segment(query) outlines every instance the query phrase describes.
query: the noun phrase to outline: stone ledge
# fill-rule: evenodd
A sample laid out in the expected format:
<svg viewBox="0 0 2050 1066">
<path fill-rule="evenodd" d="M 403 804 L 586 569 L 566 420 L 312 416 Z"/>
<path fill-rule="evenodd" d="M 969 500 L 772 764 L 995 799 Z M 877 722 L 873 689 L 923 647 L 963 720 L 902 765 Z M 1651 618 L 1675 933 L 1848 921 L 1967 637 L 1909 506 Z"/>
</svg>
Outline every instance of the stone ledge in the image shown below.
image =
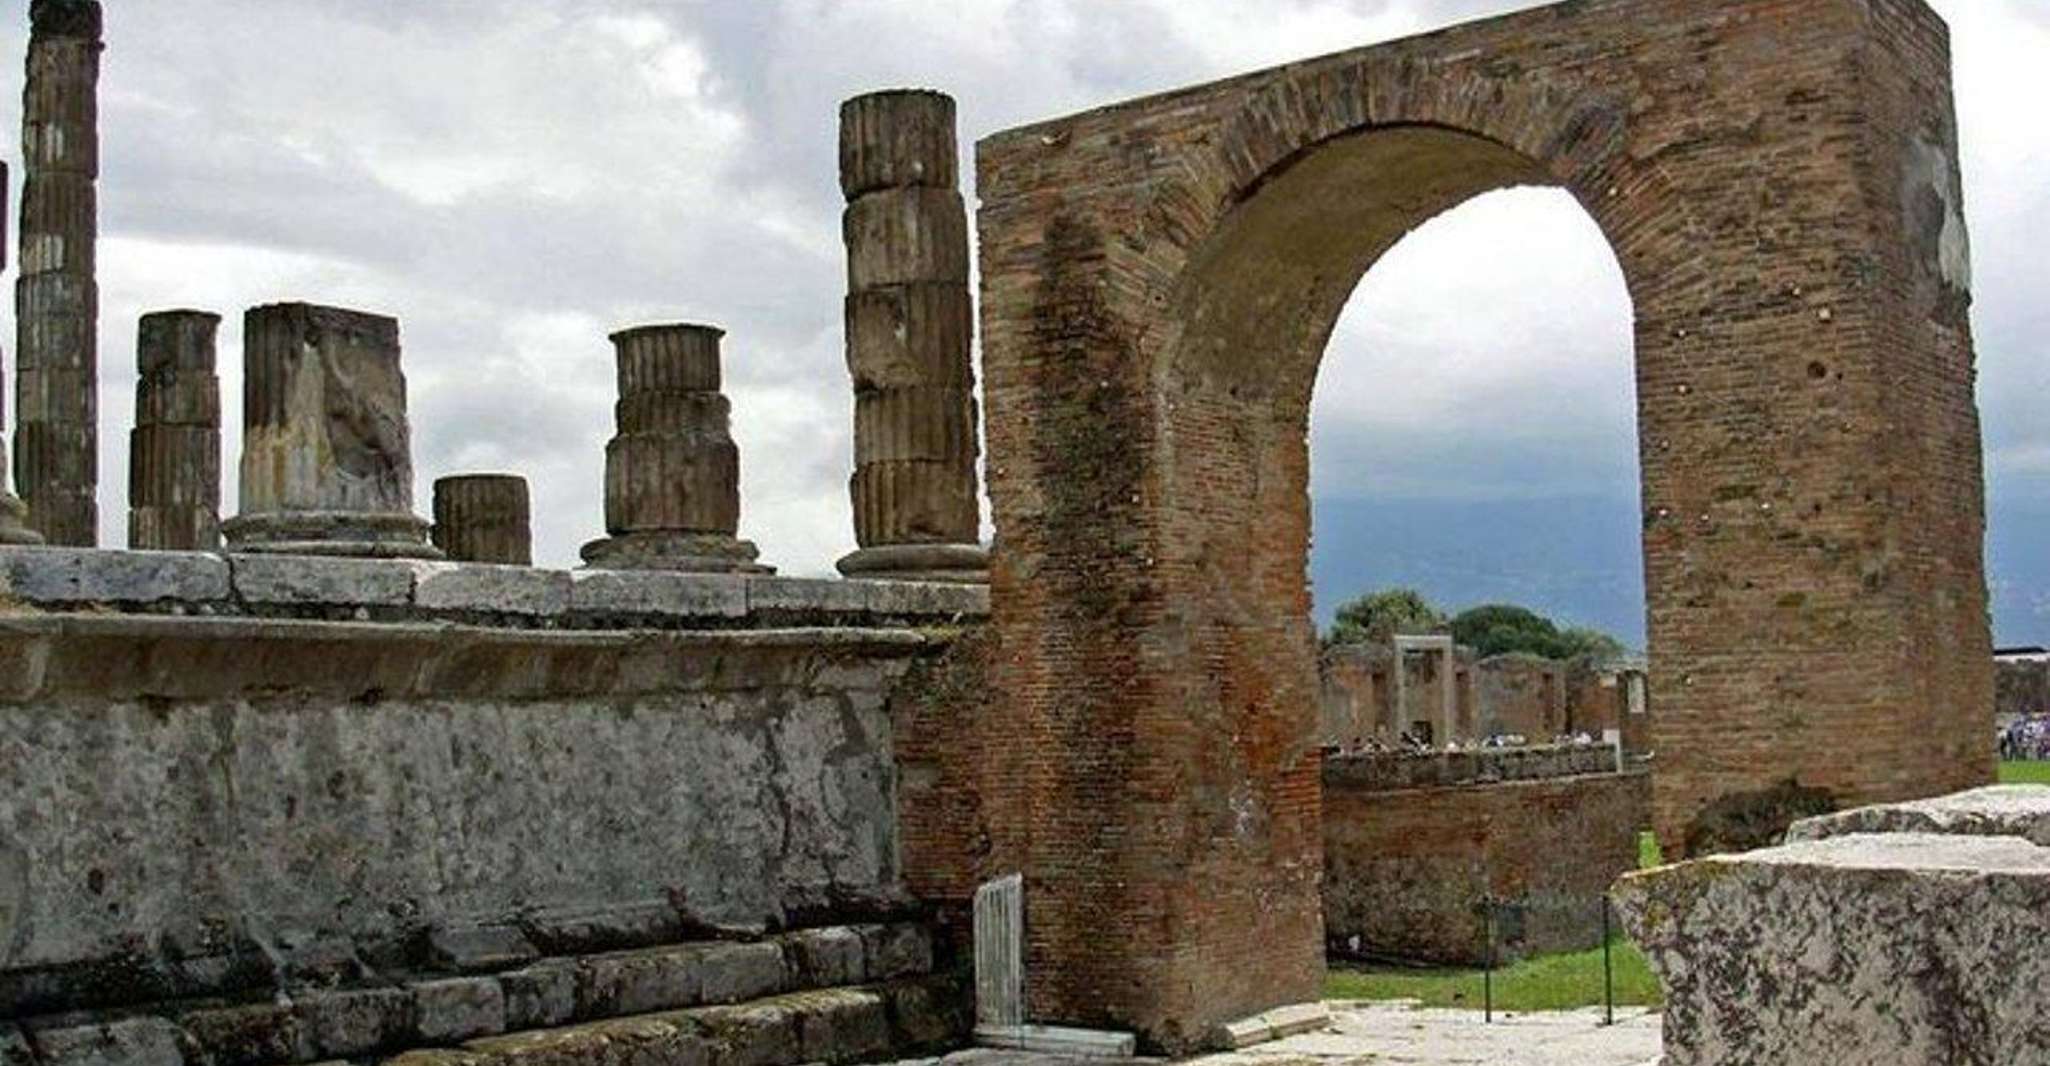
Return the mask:
<svg viewBox="0 0 2050 1066">
<path fill-rule="evenodd" d="M 1963 1062 L 2050 1062 L 2050 1029 L 2038 1024 L 2042 989 L 2050 987 L 2050 961 L 2039 948 L 2050 935 L 2050 850 L 2016 837 L 1885 833 L 1837 836 L 1631 874 L 1618 882 L 1614 895 L 1626 928 L 1645 952 L 1667 992 L 1665 1027 L 1668 1061 L 1703 1066 L 1780 1062 L 1882 1062 L 1904 1066 L 1943 1066 Z"/>
<path fill-rule="evenodd" d="M 0 604 L 37 610 L 104 610 L 118 613 L 372 621 L 458 621 L 504 628 L 619 629 L 736 629 L 781 627 L 946 624 L 982 621 L 990 611 L 986 586 L 597 570 L 571 571 L 424 561 L 0 546 Z"/>
<path fill-rule="evenodd" d="M 1944 797 L 1906 803 L 1877 805 L 1799 821 L 1787 833 L 1788 843 L 1815 841 L 1853 834 L 1913 833 L 1967 836 L 2009 836 L 2023 838 L 2039 846 L 2050 847 L 2050 786 L 2007 785 L 1988 787 Z"/>
</svg>

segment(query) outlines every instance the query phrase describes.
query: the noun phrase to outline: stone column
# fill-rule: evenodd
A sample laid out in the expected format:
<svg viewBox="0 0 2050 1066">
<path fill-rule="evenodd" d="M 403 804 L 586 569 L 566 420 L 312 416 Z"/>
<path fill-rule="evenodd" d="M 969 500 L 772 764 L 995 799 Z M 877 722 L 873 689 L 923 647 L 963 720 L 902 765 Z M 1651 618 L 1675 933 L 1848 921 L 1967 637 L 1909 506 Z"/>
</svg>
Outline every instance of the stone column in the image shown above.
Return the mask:
<svg viewBox="0 0 2050 1066">
<path fill-rule="evenodd" d="M 95 280 L 96 190 L 98 155 L 96 91 L 102 45 L 102 11 L 96 0 L 32 0 L 23 125 L 25 179 L 21 221 L 21 273 L 17 286 L 18 371 L 15 476 L 29 511 L 29 524 L 53 544 L 91 547 L 97 540 L 97 289 Z"/>
<path fill-rule="evenodd" d="M 222 527 L 230 551 L 349 556 L 440 558 L 428 541 L 428 523 L 413 514 L 413 477 L 398 324 L 394 318 L 292 302 L 255 308 L 245 315 L 244 442 L 241 462 L 240 515 Z"/>
<path fill-rule="evenodd" d="M 966 211 L 959 189 L 954 101 L 946 95 L 925 91 L 892 91 L 853 98 L 841 108 L 840 179 L 848 202 L 843 227 L 850 269 L 846 321 L 847 360 L 855 386 L 855 472 L 850 483 L 858 550 L 839 562 L 840 572 L 851 577 L 986 583 L 988 558 L 978 542 L 977 418 L 970 350 L 973 332 Z"/>
<path fill-rule="evenodd" d="M 136 419 L 131 438 L 128 538 L 131 549 L 212 551 L 220 547 L 220 402 L 216 363 L 216 336 L 221 316 L 207 312 L 184 310 L 143 315 L 138 329 Z"/>
<path fill-rule="evenodd" d="M 528 566 L 532 565 L 530 492 L 526 479 L 514 475 L 481 474 L 444 477 L 434 482 L 432 542 L 452 561 Z"/>
<path fill-rule="evenodd" d="M 753 544 L 737 538 L 739 512 L 738 450 L 729 433 L 730 401 L 721 394 L 720 329 L 695 325 L 658 325 L 627 330 L 611 336 L 617 352 L 619 399 L 616 406 L 617 435 L 607 446 L 605 504 L 608 538 L 586 545 L 581 555 L 592 568 L 755 573 L 773 572 L 754 563 L 759 553 Z"/>
<path fill-rule="evenodd" d="M 27 525 L 27 508 L 23 501 L 10 491 L 11 469 L 8 459 L 6 428 L 6 376 L 4 372 L 4 360 L 0 360 L 0 545 L 32 545 L 42 543 L 42 537 Z M 6 219 L 8 200 L 8 167 L 0 161 L 0 271 L 6 266 Z"/>
</svg>

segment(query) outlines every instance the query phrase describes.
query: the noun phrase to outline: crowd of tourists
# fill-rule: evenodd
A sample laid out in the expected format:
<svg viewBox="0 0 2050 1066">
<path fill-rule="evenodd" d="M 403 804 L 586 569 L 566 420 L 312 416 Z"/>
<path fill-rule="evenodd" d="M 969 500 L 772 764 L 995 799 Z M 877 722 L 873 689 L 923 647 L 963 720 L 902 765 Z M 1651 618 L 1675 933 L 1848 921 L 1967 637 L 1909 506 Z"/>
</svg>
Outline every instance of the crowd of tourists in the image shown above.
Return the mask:
<svg viewBox="0 0 2050 1066">
<path fill-rule="evenodd" d="M 2019 717 L 2002 730 L 1998 739 L 2000 756 L 2003 761 L 2050 761 L 2050 715 L 2031 715 Z"/>
</svg>

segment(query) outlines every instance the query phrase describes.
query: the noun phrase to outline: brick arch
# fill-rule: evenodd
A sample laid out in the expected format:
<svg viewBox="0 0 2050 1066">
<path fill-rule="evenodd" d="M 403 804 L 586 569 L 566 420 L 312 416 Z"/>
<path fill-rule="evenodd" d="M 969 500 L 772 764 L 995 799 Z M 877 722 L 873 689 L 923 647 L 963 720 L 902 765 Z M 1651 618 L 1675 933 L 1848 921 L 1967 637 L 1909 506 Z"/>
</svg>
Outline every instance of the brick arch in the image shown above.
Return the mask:
<svg viewBox="0 0 2050 1066">
<path fill-rule="evenodd" d="M 1915 0 L 1579 0 L 1004 132 L 979 145 L 982 323 L 990 485 L 1000 545 L 992 566 L 997 692 L 977 773 L 988 813 L 971 860 L 981 872 L 1026 874 L 1029 1013 L 1037 1021 L 1133 1029 L 1159 1050 L 1199 1047 L 1221 1022 L 1318 994 L 1322 970 L 1318 883 L 1322 851 L 1307 590 L 1306 415 L 1317 357 L 1353 283 L 1408 226 L 1485 189 L 1518 182 L 1565 185 L 1607 233 L 1635 302 L 1658 825 L 1669 841 L 1689 840 L 1724 814 L 1755 815 L 1789 777 L 1850 803 L 1932 794 L 1989 778 L 1990 648 L 1984 609 L 1981 478 L 1963 271 L 1947 268 L 1963 219 L 1929 212 L 1956 199 L 1956 151 L 1941 23 Z"/>
</svg>

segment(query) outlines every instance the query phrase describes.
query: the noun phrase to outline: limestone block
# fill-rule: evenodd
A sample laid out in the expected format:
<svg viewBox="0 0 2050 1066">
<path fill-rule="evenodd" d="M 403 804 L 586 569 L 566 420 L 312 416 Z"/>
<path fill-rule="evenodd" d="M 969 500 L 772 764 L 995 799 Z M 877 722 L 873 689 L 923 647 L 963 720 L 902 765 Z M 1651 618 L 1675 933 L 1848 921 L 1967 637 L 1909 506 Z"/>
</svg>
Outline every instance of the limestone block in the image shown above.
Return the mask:
<svg viewBox="0 0 2050 1066">
<path fill-rule="evenodd" d="M 1615 889 L 1616 904 L 1630 934 L 1644 948 L 1666 991 L 1666 1066 L 1736 1066 L 1761 1063 L 1831 1063 L 1840 1066 L 1937 1066 L 1941 1064 L 2050 1062 L 2050 1026 L 2042 1022 L 2043 990 L 2050 987 L 2050 958 L 2040 948 L 2050 936 L 2050 850 L 2018 838 L 1894 833 L 1832 837 L 1629 875 Z"/>
<path fill-rule="evenodd" d="M 411 605 L 417 572 L 413 563 L 399 560 L 357 559 L 279 555 L 238 555 L 231 557 L 235 595 L 250 605 L 402 607 Z"/>
<path fill-rule="evenodd" d="M 178 1016 L 178 1024 L 198 1047 L 206 1051 L 214 1066 L 268 1066 L 273 1063 L 305 1061 L 315 1056 L 302 1021 L 291 1004 L 269 1002 L 227 1007 L 198 1008 Z"/>
<path fill-rule="evenodd" d="M 17 1026 L 10 1024 L 0 1024 L 0 1066 L 34 1066 L 35 1057 L 25 1035 Z"/>
<path fill-rule="evenodd" d="M 873 612 L 886 617 L 931 619 L 938 618 L 987 618 L 990 609 L 989 590 L 985 585 L 906 581 L 860 582 L 867 588 L 869 607 Z"/>
<path fill-rule="evenodd" d="M 798 930 L 783 938 L 790 988 L 822 988 L 859 983 L 865 979 L 865 949 L 862 937 L 856 930 L 844 927 Z"/>
<path fill-rule="evenodd" d="M 845 581 L 754 576 L 745 578 L 748 613 L 770 612 L 812 615 L 821 614 L 859 615 L 867 609 L 867 591 L 859 584 Z"/>
<path fill-rule="evenodd" d="M 843 221 L 843 236 L 847 251 L 849 292 L 861 292 L 880 287 L 925 282 L 968 282 L 968 233 L 965 206 L 961 195 L 953 189 L 913 187 L 883 190 L 862 196 L 847 206 Z"/>
<path fill-rule="evenodd" d="M 372 988 L 318 993 L 298 998 L 299 1010 L 317 1054 L 333 1057 L 355 1057 L 403 1046 L 415 1034 L 415 1003 L 409 990 L 398 988 Z"/>
<path fill-rule="evenodd" d="M 693 1013 L 708 1037 L 721 1047 L 720 1066 L 775 1066 L 804 1061 L 800 1056 L 800 1036 L 795 1012 L 783 1003 L 766 1003 L 705 1009 Z"/>
<path fill-rule="evenodd" d="M 41 1029 L 34 1033 L 34 1041 L 44 1066 L 183 1066 L 179 1029 L 166 1019 L 141 1016 L 103 1024 Z"/>
<path fill-rule="evenodd" d="M 846 359 L 857 390 L 926 386 L 971 387 L 972 373 L 970 359 L 974 325 L 972 301 L 964 283 L 912 283 L 850 294 L 845 301 Z"/>
<path fill-rule="evenodd" d="M 856 393 L 856 461 L 862 465 L 905 462 L 950 463 L 965 471 L 973 494 L 972 468 L 978 451 L 974 422 L 975 405 L 970 389 L 959 386 L 911 386 Z"/>
<path fill-rule="evenodd" d="M 557 960 L 543 962 L 498 976 L 503 991 L 508 1029 L 514 1031 L 547 1027 L 566 1023 L 575 1016 L 577 1007 L 577 973 L 573 964 Z"/>
<path fill-rule="evenodd" d="M 436 965 L 441 968 L 466 973 L 478 973 L 508 969 L 534 960 L 538 955 L 537 949 L 519 929 L 511 926 L 488 926 L 436 929 L 428 935 L 428 947 Z"/>
<path fill-rule="evenodd" d="M 481 474 L 440 478 L 434 484 L 432 537 L 435 545 L 452 561 L 525 566 L 532 565 L 530 492 L 526 480 L 518 476 Z"/>
<path fill-rule="evenodd" d="M 0 547 L 0 575 L 13 598 L 30 603 L 65 604 L 86 603 L 149 604 L 167 601 L 190 604 L 221 602 L 229 598 L 229 567 L 221 557 L 194 553 L 146 552 L 44 547 Z"/>
<path fill-rule="evenodd" d="M 840 114 L 840 175 L 843 194 L 849 200 L 880 189 L 913 186 L 953 189 L 960 183 L 956 141 L 956 105 L 947 94 L 923 90 L 894 90 L 863 95 L 844 102 Z"/>
<path fill-rule="evenodd" d="M 412 564 L 415 569 L 414 604 L 422 610 L 555 617 L 565 613 L 570 607 L 572 579 L 568 572 L 474 563 L 422 563 Z"/>
<path fill-rule="evenodd" d="M 417 1031 L 420 1039 L 430 1043 L 446 1043 L 502 1033 L 506 1028 L 507 1015 L 504 992 L 496 980 L 483 977 L 465 977 L 426 982 L 412 986 L 417 1013 Z"/>
<path fill-rule="evenodd" d="M 715 944 L 705 949 L 700 960 L 702 999 L 708 1003 L 738 1003 L 775 993 L 783 987 L 785 972 L 783 952 L 776 944 L 767 942 Z"/>
<path fill-rule="evenodd" d="M 1921 801 L 1867 807 L 1800 821 L 1790 828 L 1787 842 L 1812 841 L 1853 834 L 1900 833 L 2021 837 L 2043 847 L 2050 847 L 2050 786 L 2002 785 Z"/>
<path fill-rule="evenodd" d="M 696 944 L 654 949 L 611 953 L 584 958 L 580 967 L 578 1014 L 585 1017 L 604 1017 L 639 1014 L 688 1007 L 700 1002 L 703 947 Z"/>
<path fill-rule="evenodd" d="M 709 618 L 744 618 L 748 609 L 746 578 L 733 575 L 591 570 L 572 573 L 570 608 L 573 613 L 608 615 L 658 615 Z"/>
<path fill-rule="evenodd" d="M 888 981 L 930 973 L 933 966 L 933 950 L 930 931 L 923 925 L 903 923 L 860 926 L 858 930 L 864 942 L 867 981 Z"/>
<path fill-rule="evenodd" d="M 887 1002 L 881 993 L 869 988 L 829 988 L 800 993 L 787 998 L 796 1010 L 799 1041 L 803 1059 L 810 1062 L 856 1062 L 874 1058 L 891 1047 L 892 1041 Z"/>
</svg>

